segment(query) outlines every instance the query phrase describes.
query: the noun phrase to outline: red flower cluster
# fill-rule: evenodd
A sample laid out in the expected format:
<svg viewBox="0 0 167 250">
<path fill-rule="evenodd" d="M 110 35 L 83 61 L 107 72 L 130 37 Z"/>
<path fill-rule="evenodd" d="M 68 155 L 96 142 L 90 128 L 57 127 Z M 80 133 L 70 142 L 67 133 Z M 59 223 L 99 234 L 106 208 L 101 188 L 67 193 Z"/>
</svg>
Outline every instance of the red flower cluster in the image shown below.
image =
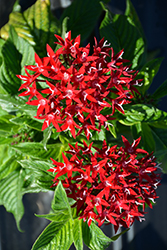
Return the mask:
<svg viewBox="0 0 167 250">
<path fill-rule="evenodd" d="M 95 45 L 93 49 L 93 54 L 89 56 L 90 48 L 89 44 L 85 47 L 80 47 L 80 35 L 71 40 L 71 32 L 68 32 L 64 41 L 60 36 L 55 35 L 58 40 L 59 49 L 55 52 L 47 44 L 47 57 L 41 58 L 35 53 L 35 59 L 36 65 L 31 65 L 25 66 L 25 71 L 26 75 L 17 75 L 24 82 L 18 90 L 27 89 L 19 96 L 29 96 L 27 104 L 37 106 L 37 119 L 45 119 L 41 130 L 45 129 L 52 123 L 58 132 L 70 130 L 73 137 L 76 138 L 76 128 L 78 136 L 83 130 L 88 140 L 91 134 L 90 130 L 100 131 L 101 126 L 108 127 L 108 121 L 113 119 L 113 115 L 116 109 L 124 113 L 122 105 L 130 102 L 137 90 L 134 86 L 138 84 L 142 80 L 135 80 L 137 73 L 123 64 L 129 62 L 121 58 L 123 50 L 114 56 L 113 48 L 112 50 L 103 38 L 98 44 L 95 38 Z M 34 74 L 28 72 L 33 70 Z"/>
<path fill-rule="evenodd" d="M 145 203 L 152 207 L 152 203 L 156 197 L 156 189 L 159 184 L 160 178 L 159 174 L 155 173 L 157 169 L 154 156 L 146 151 L 137 147 L 140 141 L 140 137 L 132 143 L 132 146 L 125 137 L 122 136 L 124 146 L 120 147 L 115 146 L 109 147 L 104 140 L 102 149 L 92 147 L 92 142 L 89 146 L 83 141 L 83 146 L 79 146 L 77 142 L 74 147 L 69 144 L 70 150 L 65 152 L 72 155 L 69 160 L 63 153 L 64 164 L 51 159 L 55 166 L 47 171 L 56 173 L 52 187 L 58 184 L 60 177 L 68 197 L 72 198 L 77 202 L 73 205 L 77 207 L 77 212 L 80 218 L 88 221 L 88 225 L 90 225 L 92 221 L 97 221 L 100 227 L 103 223 L 113 223 L 116 232 L 118 230 L 119 226 L 130 227 L 133 223 L 135 219 L 141 220 L 144 215 Z"/>
</svg>

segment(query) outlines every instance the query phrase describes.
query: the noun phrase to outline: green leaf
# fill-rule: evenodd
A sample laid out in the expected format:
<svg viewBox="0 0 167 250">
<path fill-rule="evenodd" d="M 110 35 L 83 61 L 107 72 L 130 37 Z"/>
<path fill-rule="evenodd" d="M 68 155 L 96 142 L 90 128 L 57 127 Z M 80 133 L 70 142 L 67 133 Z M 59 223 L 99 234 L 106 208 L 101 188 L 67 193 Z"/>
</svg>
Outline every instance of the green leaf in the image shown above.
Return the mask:
<svg viewBox="0 0 167 250">
<path fill-rule="evenodd" d="M 167 173 L 167 128 L 165 129 L 158 128 L 152 127 L 150 127 L 152 131 L 152 133 L 155 143 L 155 150 L 154 154 L 157 158 L 157 160 L 160 164 L 161 162 L 161 167 L 163 170 L 163 172 Z"/>
<path fill-rule="evenodd" d="M 40 123 L 39 120 L 36 119 L 26 115 L 22 115 L 24 116 L 15 117 L 9 120 L 12 122 L 12 123 L 20 125 L 26 124 L 29 127 L 36 130 L 41 131 L 42 127 L 41 121 Z"/>
<path fill-rule="evenodd" d="M 106 11 L 105 16 L 101 23 L 100 28 L 100 33 L 101 37 L 104 37 L 111 45 L 116 53 L 117 53 L 122 49 L 124 49 L 124 58 L 130 60 L 132 63 L 132 68 L 139 68 L 143 63 L 143 61 L 145 57 L 145 43 L 142 37 L 140 32 L 133 21 L 130 16 L 127 16 L 118 14 L 114 15 L 102 4 L 103 8 Z"/>
<path fill-rule="evenodd" d="M 14 155 L 13 155 L 8 159 L 1 165 L 0 166 L 0 180 L 1 180 L 6 177 L 12 172 L 18 168 L 19 166 L 19 165 L 16 160 L 16 156 Z"/>
<path fill-rule="evenodd" d="M 49 169 L 53 167 L 53 165 L 45 161 L 26 160 L 20 160 L 19 162 L 23 168 L 26 168 L 32 171 L 31 174 L 34 175 L 35 181 L 35 182 L 38 186 L 38 188 L 41 187 L 48 190 L 51 190 L 50 186 L 54 183 L 53 182 L 52 180 L 54 176 L 52 173 L 47 171 Z"/>
<path fill-rule="evenodd" d="M 116 235 L 111 238 L 112 241 L 116 241 L 119 237 L 131 229 L 129 228 Z"/>
<path fill-rule="evenodd" d="M 10 121 L 11 118 L 13 118 L 13 115 L 2 115 L 4 116 L 0 116 L 0 131 L 12 132 L 10 131 L 14 130 L 12 131 L 16 131 L 18 130 L 18 126 Z"/>
<path fill-rule="evenodd" d="M 24 66 L 28 64 L 34 64 L 34 50 L 32 46 L 25 40 L 23 38 L 19 37 L 18 36 L 14 29 L 11 26 L 10 31 L 10 36 L 8 40 L 5 43 L 2 48 L 2 64 L 0 68 L 0 83 L 4 90 L 5 89 L 7 93 L 9 93 L 13 95 L 18 94 L 18 90 L 20 86 L 21 81 L 20 80 L 16 75 L 23 74 L 24 72 Z"/>
<path fill-rule="evenodd" d="M 101 229 L 92 222 L 89 228 L 87 222 L 83 222 L 82 224 L 83 238 L 85 244 L 92 250 L 103 250 L 107 248 L 112 241 L 112 240 L 103 233 Z"/>
<path fill-rule="evenodd" d="M 56 188 L 53 201 L 52 204 L 52 208 L 55 212 L 59 211 L 59 212 L 61 211 L 68 210 L 69 216 L 70 214 L 71 219 L 73 219 L 72 213 L 71 211 L 71 207 L 65 191 L 63 186 L 61 182 L 59 182 Z"/>
<path fill-rule="evenodd" d="M 1 30 L 2 39 L 3 38 L 7 39 L 8 35 L 9 25 L 13 25 L 19 35 L 25 39 L 34 46 L 36 51 L 39 55 L 40 56 L 45 56 L 46 54 L 46 43 L 53 44 L 55 40 L 54 35 L 56 33 L 60 34 L 60 24 L 58 20 L 54 17 L 53 16 L 50 9 L 50 1 L 48 0 L 42 1 L 44 0 L 37 0 L 36 3 L 29 8 L 23 13 L 17 12 L 17 11 L 10 14 L 9 21 Z"/>
<path fill-rule="evenodd" d="M 10 94 L 0 94 L 0 105 L 2 109 L 8 112 L 15 112 L 19 110 L 19 107 L 22 103 L 23 105 L 23 102 L 21 98 L 18 100 L 16 100 L 16 98 L 10 96 Z"/>
<path fill-rule="evenodd" d="M 65 214 L 62 212 L 58 212 L 60 213 L 53 213 L 41 215 L 36 214 L 36 216 L 40 218 L 44 218 L 48 220 L 56 222 L 60 222 L 63 221 L 64 223 L 68 221 L 70 218 L 69 214 Z"/>
<path fill-rule="evenodd" d="M 15 145 L 12 145 L 12 148 L 18 152 L 19 152 L 25 155 L 30 156 L 33 158 L 40 159 L 48 159 L 52 158 L 56 159 L 59 154 L 59 150 L 61 149 L 62 144 L 58 143 L 54 144 L 48 144 L 47 146 L 47 150 L 45 150 L 43 145 L 42 143 L 34 142 L 25 142 L 23 143 L 19 143 Z"/>
<path fill-rule="evenodd" d="M 146 40 L 143 28 L 140 21 L 136 11 L 133 5 L 130 0 L 126 0 L 126 6 L 125 15 L 130 17 L 133 22 L 138 29 L 142 37 L 146 44 Z"/>
<path fill-rule="evenodd" d="M 72 220 L 67 221 L 69 222 L 64 223 L 63 221 L 61 222 L 51 222 L 45 229 L 38 238 L 34 244 L 32 248 L 32 250 L 38 250 L 36 249 L 45 250 L 68 250 L 70 247 L 73 241 L 72 232 L 73 223 Z"/>
<path fill-rule="evenodd" d="M 1 54 L 2 47 L 4 44 L 5 42 L 6 41 L 0 38 L 0 67 L 2 63 L 2 52 Z M 2 93 L 4 92 L 1 92 L 2 90 L 0 92 L 1 93 Z"/>
<path fill-rule="evenodd" d="M 119 114 L 118 118 L 119 122 L 125 125 L 130 126 L 135 124 L 139 122 L 147 122 L 149 125 L 157 127 L 157 126 L 162 127 L 166 127 L 167 123 L 167 113 L 154 107 L 150 105 L 139 104 L 129 105 L 131 104 L 124 106 L 125 110 L 125 115 Z"/>
<path fill-rule="evenodd" d="M 24 180 L 24 171 L 22 170 L 16 170 L 11 173 L 4 179 L 0 181 L 0 205 L 4 205 L 7 211 L 13 213 L 14 217 L 15 217 L 18 229 L 21 231 L 19 223 L 24 213 L 24 208 L 22 202 L 22 188 Z"/>
<path fill-rule="evenodd" d="M 81 34 L 81 38 L 83 42 L 86 38 L 88 38 L 91 33 L 96 25 L 99 18 L 102 12 L 102 9 L 100 4 L 98 0 L 74 0 L 70 6 L 65 9 L 61 17 L 62 22 L 65 17 L 69 17 L 68 24 L 67 22 L 68 31 L 71 30 L 72 32 L 72 37 L 75 37 Z"/>
<path fill-rule="evenodd" d="M 167 80 L 165 80 L 156 90 L 153 94 L 152 97 L 156 99 L 157 100 L 167 95 Z"/>
<path fill-rule="evenodd" d="M 82 232 L 82 220 L 77 218 L 76 218 L 73 223 L 73 236 L 74 244 L 77 250 L 83 250 L 83 239 L 82 235 L 86 232 Z"/>
<path fill-rule="evenodd" d="M 142 122 L 141 124 L 142 134 L 141 132 L 142 136 L 142 140 L 144 141 L 144 148 L 145 150 L 150 152 L 151 153 L 153 151 L 155 151 L 155 142 L 153 136 L 152 131 L 150 127 L 147 123 Z"/>
<path fill-rule="evenodd" d="M 1 130 L 0 132 L 0 142 L 1 146 L 3 144 L 11 144 L 14 140 L 14 138 L 9 136 L 10 137 L 6 137 L 8 136 L 6 132 L 3 133 L 6 133 L 2 135 L 1 131 L 2 132 Z"/>
<path fill-rule="evenodd" d="M 50 126 L 44 130 L 43 133 L 43 141 L 42 142 L 45 150 L 47 150 L 47 143 L 49 140 L 51 136 L 52 132 L 52 130 L 53 126 Z"/>
<path fill-rule="evenodd" d="M 140 71 L 137 76 L 138 79 L 143 79 L 143 84 L 144 85 L 140 86 L 139 92 L 143 94 L 147 91 L 151 84 L 153 80 L 159 69 L 162 62 L 163 58 L 157 58 L 155 59 L 154 59 L 148 62 L 144 65 Z"/>
</svg>

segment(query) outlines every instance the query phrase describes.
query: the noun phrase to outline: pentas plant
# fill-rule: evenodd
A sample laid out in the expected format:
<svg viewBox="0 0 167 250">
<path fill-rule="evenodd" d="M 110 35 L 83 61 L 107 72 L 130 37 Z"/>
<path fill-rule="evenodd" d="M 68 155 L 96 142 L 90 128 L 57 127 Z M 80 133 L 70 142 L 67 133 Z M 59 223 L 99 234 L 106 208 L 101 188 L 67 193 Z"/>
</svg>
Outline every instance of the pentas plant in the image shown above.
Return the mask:
<svg viewBox="0 0 167 250">
<path fill-rule="evenodd" d="M 134 140 L 132 146 L 124 136 L 121 136 L 125 147 L 117 147 L 117 145 L 109 147 L 104 139 L 102 148 L 93 147 L 92 143 L 88 146 L 83 140 L 83 146 L 79 146 L 77 142 L 74 147 L 70 145 L 70 150 L 65 152 L 73 156 L 69 159 L 63 154 L 64 163 L 58 162 L 52 159 L 52 163 L 56 166 L 48 170 L 56 174 L 54 180 L 53 186 L 56 186 L 60 182 L 60 178 L 68 196 L 77 202 L 73 205 L 77 207 L 77 212 L 78 216 L 88 222 L 89 227 L 92 221 L 96 221 L 100 227 L 103 223 L 112 223 L 114 226 L 116 232 L 121 225 L 127 228 L 131 226 L 135 219 L 142 221 L 146 204 L 152 208 L 152 201 L 154 204 L 154 199 L 157 198 L 156 189 L 160 181 L 160 175 L 156 173 L 157 169 L 154 156 L 146 151 L 137 147 L 141 139 Z M 144 153 L 144 157 L 140 155 Z"/>
<path fill-rule="evenodd" d="M 99 132 L 103 125 L 108 130 L 108 125 L 110 120 L 114 119 L 115 109 L 124 114 L 123 104 L 129 104 L 134 96 L 134 93 L 139 91 L 135 87 L 135 85 L 140 85 L 141 79 L 135 80 L 137 72 L 131 69 L 126 65 L 128 60 L 122 59 L 123 50 L 115 55 L 112 47 L 103 39 L 98 43 L 96 39 L 92 55 L 90 55 L 90 47 L 89 43 L 86 47 L 80 47 L 80 35 L 71 40 L 71 32 L 68 32 L 64 40 L 60 36 L 55 35 L 58 40 L 59 49 L 55 52 L 47 44 L 47 57 L 41 58 L 35 53 L 36 65 L 31 65 L 25 66 L 25 71 L 26 75 L 17 75 L 24 82 L 18 90 L 27 89 L 19 96 L 29 96 L 27 104 L 37 106 L 37 119 L 45 119 L 41 130 L 44 130 L 52 123 L 58 132 L 69 130 L 74 138 L 84 132 L 88 140 L 93 130 Z M 34 74 L 28 72 L 33 70 Z M 45 87 L 40 87 L 45 85 Z"/>
<path fill-rule="evenodd" d="M 111 120 L 116 119 L 113 114 L 117 111 L 125 114 L 123 105 L 129 104 L 134 97 L 135 93 L 139 93 L 136 87 L 141 85 L 142 80 L 137 78 L 138 72 L 131 69 L 128 60 L 122 59 L 123 49 L 115 55 L 112 47 L 103 39 L 98 43 L 96 39 L 91 56 L 89 43 L 86 47 L 80 47 L 80 35 L 71 40 L 71 32 L 68 32 L 64 40 L 56 34 L 58 48 L 55 53 L 49 45 L 47 45 L 47 57 L 41 58 L 35 53 L 36 65 L 31 65 L 25 66 L 25 71 L 26 75 L 17 75 L 24 82 L 18 90 L 27 89 L 19 95 L 22 96 L 29 96 L 27 104 L 37 106 L 37 113 L 35 117 L 44 121 L 42 128 L 43 131 L 52 123 L 58 132 L 69 131 L 74 139 L 81 134 L 84 134 L 88 141 L 92 135 L 91 130 L 100 133 L 102 126 L 107 130 Z M 52 187 L 56 187 L 61 181 L 68 197 L 75 201 L 72 207 L 76 207 L 78 218 L 82 219 L 88 223 L 89 227 L 94 220 L 100 227 L 103 223 L 112 223 L 116 232 L 121 225 L 127 228 L 132 225 L 135 219 L 141 221 L 145 213 L 145 205 L 152 207 L 152 203 L 157 198 L 156 189 L 160 181 L 160 176 L 157 172 L 156 160 L 154 156 L 143 149 L 137 148 L 141 138 L 136 139 L 131 145 L 126 138 L 122 136 L 124 146 L 119 147 L 116 145 L 110 147 L 105 139 L 101 148 L 95 147 L 92 141 L 88 146 L 86 141 L 80 142 L 76 142 L 75 146 L 69 143 L 69 149 L 66 154 L 62 153 L 63 162 L 59 162 L 51 158 L 54 166 L 47 171 L 55 174 L 53 181 Z"/>
</svg>

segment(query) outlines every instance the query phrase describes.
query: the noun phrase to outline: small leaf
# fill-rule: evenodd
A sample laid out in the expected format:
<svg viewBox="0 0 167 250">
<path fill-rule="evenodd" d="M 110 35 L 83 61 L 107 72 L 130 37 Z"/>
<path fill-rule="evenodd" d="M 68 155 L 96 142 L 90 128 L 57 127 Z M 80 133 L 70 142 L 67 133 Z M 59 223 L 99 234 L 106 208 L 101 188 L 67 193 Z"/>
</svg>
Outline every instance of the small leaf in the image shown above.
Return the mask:
<svg viewBox="0 0 167 250">
<path fill-rule="evenodd" d="M 56 188 L 53 201 L 52 205 L 52 209 L 56 212 L 59 211 L 68 210 L 69 216 L 70 214 L 71 219 L 73 219 L 71 209 L 71 205 L 70 207 L 69 201 L 67 197 L 66 193 L 61 182 L 59 182 Z"/>
<path fill-rule="evenodd" d="M 111 238 L 112 241 L 116 241 L 119 237 L 131 229 L 129 228 L 127 228 L 127 229 L 116 235 Z"/>
<path fill-rule="evenodd" d="M 82 224 L 83 238 L 85 244 L 92 250 L 103 250 L 107 248 L 112 241 L 112 240 L 103 233 L 101 229 L 92 222 L 89 228 L 87 222 L 83 222 Z"/>
</svg>

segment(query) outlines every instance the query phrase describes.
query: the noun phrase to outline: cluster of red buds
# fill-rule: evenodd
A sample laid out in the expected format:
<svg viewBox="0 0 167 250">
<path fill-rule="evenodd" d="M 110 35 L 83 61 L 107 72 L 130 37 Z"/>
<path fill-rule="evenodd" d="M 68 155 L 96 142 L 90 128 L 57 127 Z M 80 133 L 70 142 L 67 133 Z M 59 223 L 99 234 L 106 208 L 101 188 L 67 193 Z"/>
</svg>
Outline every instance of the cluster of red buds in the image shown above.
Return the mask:
<svg viewBox="0 0 167 250">
<path fill-rule="evenodd" d="M 134 92 L 138 92 L 134 85 L 138 85 L 142 80 L 135 80 L 138 73 L 123 64 L 127 64 L 128 60 L 122 58 L 123 50 L 115 55 L 112 46 L 102 39 L 98 44 L 96 38 L 92 55 L 89 55 L 90 51 L 90 47 L 89 43 L 86 47 L 80 47 L 80 35 L 71 40 L 71 32 L 68 32 L 64 41 L 60 36 L 55 35 L 58 40 L 57 44 L 61 47 L 55 53 L 48 44 L 47 46 L 47 57 L 41 58 L 35 53 L 35 59 L 36 65 L 31 65 L 25 66 L 25 71 L 26 75 L 17 75 L 24 82 L 18 90 L 27 89 L 19 96 L 29 96 L 27 104 L 37 106 L 37 119 L 45 119 L 41 130 L 45 129 L 52 123 L 58 132 L 69 130 L 75 139 L 83 130 L 88 140 L 91 134 L 90 130 L 100 131 L 102 125 L 108 130 L 108 121 L 115 118 L 112 117 L 116 109 L 124 114 L 123 104 L 129 104 L 134 96 Z M 33 70 L 34 74 L 28 72 Z"/>
<path fill-rule="evenodd" d="M 52 187 L 55 186 L 59 183 L 61 176 L 61 181 L 66 191 L 68 197 L 72 198 L 77 202 L 73 205 L 77 207 L 77 212 L 80 218 L 88 221 L 89 227 L 92 221 L 96 221 L 100 227 L 104 223 L 113 223 L 116 232 L 120 226 L 129 227 L 132 225 L 135 219 L 142 221 L 146 204 L 152 208 L 152 201 L 154 204 L 154 199 L 157 198 L 156 189 L 160 181 L 160 175 L 156 173 L 157 169 L 154 156 L 146 151 L 137 147 L 140 141 L 140 137 L 132 143 L 132 146 L 125 137 L 121 136 L 125 147 L 117 147 L 117 145 L 110 147 L 107 145 L 106 141 L 103 141 L 102 149 L 92 146 L 93 142 L 89 146 L 83 141 L 83 146 L 79 146 L 77 142 L 74 147 L 69 144 L 70 150 L 65 152 L 73 156 L 69 159 L 63 154 L 64 163 L 58 162 L 52 159 L 52 161 L 55 166 L 47 171 L 56 173 Z M 141 154 L 145 154 L 145 156 L 140 157 Z"/>
</svg>

